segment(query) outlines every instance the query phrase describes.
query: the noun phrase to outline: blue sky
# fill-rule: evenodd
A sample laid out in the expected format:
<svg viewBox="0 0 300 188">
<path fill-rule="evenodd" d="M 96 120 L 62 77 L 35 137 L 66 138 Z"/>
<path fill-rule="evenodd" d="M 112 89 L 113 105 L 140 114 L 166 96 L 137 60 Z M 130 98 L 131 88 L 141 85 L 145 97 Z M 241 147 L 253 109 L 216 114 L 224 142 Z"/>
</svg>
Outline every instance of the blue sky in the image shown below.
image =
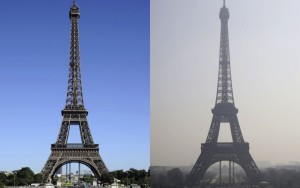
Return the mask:
<svg viewBox="0 0 300 188">
<path fill-rule="evenodd" d="M 0 83 L 1 87 L 0 100 L 1 107 L 0 158 L 0 170 L 12 170 L 27 166 L 31 167 L 35 172 L 40 172 L 50 153 L 50 145 L 56 141 L 62 118 L 60 113 L 65 104 L 67 86 L 70 34 L 70 25 L 68 14 L 72 0 L 26 0 L 0 1 L 0 16 Z M 148 169 L 150 157 L 149 114 L 149 47 L 150 23 L 149 0 L 93 0 L 87 1 L 77 0 L 81 15 L 79 22 L 79 30 L 83 91 L 85 106 L 89 112 L 88 120 L 94 141 L 100 145 L 100 153 L 109 170 L 136 168 L 141 169 Z"/>
</svg>

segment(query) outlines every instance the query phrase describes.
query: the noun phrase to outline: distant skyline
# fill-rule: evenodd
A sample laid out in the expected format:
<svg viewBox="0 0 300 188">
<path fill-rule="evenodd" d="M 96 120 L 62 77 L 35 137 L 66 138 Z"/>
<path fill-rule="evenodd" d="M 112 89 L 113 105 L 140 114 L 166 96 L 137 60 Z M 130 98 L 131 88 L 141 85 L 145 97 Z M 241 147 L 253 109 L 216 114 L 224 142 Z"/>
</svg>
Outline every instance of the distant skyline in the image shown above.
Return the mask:
<svg viewBox="0 0 300 188">
<path fill-rule="evenodd" d="M 70 39 L 70 21 L 68 15 L 73 0 L 64 1 L 58 0 L 32 0 L 26 1 L 18 0 L 0 1 L 0 21 L 1 25 L 0 38 L 0 79 L 1 91 L 0 100 L 1 108 L 0 170 L 13 170 L 28 166 L 35 172 L 40 172 L 51 152 L 50 145 L 56 142 L 62 119 L 61 112 L 65 105 L 67 87 Z M 116 0 L 111 1 L 105 0 L 100 1 L 96 0 L 87 1 L 77 0 L 76 2 L 80 9 L 79 31 L 81 67 L 85 107 L 89 112 L 88 120 L 92 135 L 95 143 L 99 144 L 100 154 L 109 170 L 136 168 L 148 170 L 150 160 L 149 121 L 149 65 L 150 9 L 149 0 L 134 0 L 130 1 Z"/>
<path fill-rule="evenodd" d="M 200 153 L 201 143 L 205 142 L 212 118 L 211 110 L 214 106 L 217 86 L 218 65 L 220 38 L 220 25 L 219 12 L 224 1 L 192 0 L 188 1 L 172 0 L 153 0 L 150 5 L 151 15 L 150 33 L 151 67 L 151 92 L 150 96 L 151 104 L 151 165 L 194 165 Z M 289 163 L 289 161 L 300 161 L 300 152 L 296 149 L 300 147 L 300 124 L 298 120 L 300 109 L 300 55 L 299 51 L 300 35 L 300 24 L 298 23 L 300 2 L 295 0 L 287 1 L 270 1 L 250 0 L 246 1 L 226 1 L 226 5 L 229 9 L 229 37 L 233 92 L 236 106 L 239 110 L 238 119 L 245 141 L 250 143 L 250 153 L 255 161 L 269 161 L 273 164 L 280 163 Z M 231 141 L 228 128 L 221 126 L 220 137 L 221 141 Z"/>
</svg>

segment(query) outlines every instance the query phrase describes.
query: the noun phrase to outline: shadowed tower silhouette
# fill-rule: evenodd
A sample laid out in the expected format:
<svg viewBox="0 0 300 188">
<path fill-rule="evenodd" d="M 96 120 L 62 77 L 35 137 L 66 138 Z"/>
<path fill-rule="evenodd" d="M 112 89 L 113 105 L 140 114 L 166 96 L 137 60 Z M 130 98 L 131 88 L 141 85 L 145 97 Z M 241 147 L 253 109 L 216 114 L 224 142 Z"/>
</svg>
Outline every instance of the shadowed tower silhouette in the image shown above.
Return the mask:
<svg viewBox="0 0 300 188">
<path fill-rule="evenodd" d="M 201 145 L 201 153 L 197 160 L 188 177 L 187 186 L 190 187 L 200 187 L 207 169 L 213 164 L 217 162 L 226 161 L 240 165 L 246 173 L 247 179 L 249 184 L 255 184 L 262 180 L 261 174 L 249 152 L 249 143 L 245 142 L 240 128 L 237 116 L 238 110 L 235 106 L 232 85 L 230 64 L 229 41 L 228 29 L 229 11 L 225 4 L 225 0 L 223 0 L 223 6 L 220 11 L 219 16 L 221 23 L 220 46 L 218 80 L 215 106 L 212 110 L 213 116 L 208 135 L 205 143 Z M 232 142 L 218 142 L 219 131 L 221 123 L 227 123 L 222 126 L 230 126 L 232 138 Z"/>
</svg>

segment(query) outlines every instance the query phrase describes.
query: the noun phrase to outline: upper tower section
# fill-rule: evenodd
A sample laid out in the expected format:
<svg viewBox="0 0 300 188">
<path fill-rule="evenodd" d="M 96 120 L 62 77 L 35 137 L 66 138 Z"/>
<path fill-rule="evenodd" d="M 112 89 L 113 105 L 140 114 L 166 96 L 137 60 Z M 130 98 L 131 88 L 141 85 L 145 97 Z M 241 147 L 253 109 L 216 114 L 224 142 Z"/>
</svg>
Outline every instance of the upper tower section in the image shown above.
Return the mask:
<svg viewBox="0 0 300 188">
<path fill-rule="evenodd" d="M 227 7 L 226 8 L 226 4 L 225 0 L 223 0 L 223 6 L 220 11 L 219 17 L 221 20 L 222 22 L 222 20 L 227 21 L 228 21 L 229 17 L 229 11 Z"/>
<path fill-rule="evenodd" d="M 75 0 L 73 2 L 72 8 L 71 6 L 69 13 L 69 18 L 72 19 L 72 18 L 79 19 L 80 18 L 80 14 L 79 9 L 76 4 Z"/>
<path fill-rule="evenodd" d="M 225 61 L 229 62 L 230 61 L 229 44 L 228 28 L 229 12 L 228 8 L 226 7 L 225 0 L 223 0 L 223 6 L 220 10 L 219 17 L 221 21 L 221 28 L 220 45 L 220 63 L 221 61 Z"/>
<path fill-rule="evenodd" d="M 65 109 L 63 110 L 85 110 L 84 105 L 82 87 L 81 79 L 80 64 L 79 40 L 78 27 L 78 23 L 80 16 L 79 8 L 76 4 L 75 0 L 74 0 L 69 12 L 69 16 L 71 24 L 71 31 L 70 52 L 69 72 L 68 83 L 67 96 Z"/>
<path fill-rule="evenodd" d="M 226 8 L 225 0 L 223 0 L 223 6 L 220 10 L 219 17 L 221 21 L 220 45 L 219 60 L 218 84 L 217 90 L 216 103 L 217 104 L 224 103 L 228 104 L 229 103 L 233 105 L 234 107 L 234 102 L 232 86 L 231 74 L 230 61 L 229 42 L 228 25 L 229 15 L 229 11 L 227 7 Z"/>
</svg>

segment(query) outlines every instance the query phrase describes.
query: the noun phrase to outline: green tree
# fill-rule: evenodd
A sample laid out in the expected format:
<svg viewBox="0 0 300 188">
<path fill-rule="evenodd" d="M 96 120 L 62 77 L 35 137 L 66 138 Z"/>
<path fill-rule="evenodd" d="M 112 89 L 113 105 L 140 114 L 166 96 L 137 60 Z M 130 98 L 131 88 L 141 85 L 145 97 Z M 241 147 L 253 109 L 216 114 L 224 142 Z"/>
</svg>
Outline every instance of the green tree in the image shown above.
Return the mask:
<svg viewBox="0 0 300 188">
<path fill-rule="evenodd" d="M 22 169 L 18 171 L 16 175 L 17 177 L 18 182 L 17 184 L 18 186 L 22 186 L 29 185 L 34 182 L 34 174 L 32 170 L 28 167 L 23 167 Z"/>
<path fill-rule="evenodd" d="M 112 171 L 108 173 L 103 173 L 100 180 L 101 180 L 102 183 L 113 183 L 114 178 L 115 178 L 121 181 L 120 183 L 125 185 L 138 184 L 143 188 L 149 187 L 150 181 L 149 170 L 148 172 L 144 170 L 139 170 L 132 168 L 127 171 L 119 170 Z"/>
<path fill-rule="evenodd" d="M 158 174 L 157 177 L 157 181 L 151 183 L 155 186 L 152 187 L 170 188 L 168 187 L 170 187 L 168 183 L 167 178 L 164 174 Z"/>
<path fill-rule="evenodd" d="M 14 186 L 15 184 L 15 175 L 13 174 L 9 174 L 7 177 L 7 184 L 5 185 L 10 186 Z"/>
<path fill-rule="evenodd" d="M 113 176 L 110 172 L 108 173 L 105 172 L 104 174 L 103 172 L 100 179 L 101 183 L 109 183 L 109 184 L 113 182 Z"/>
<path fill-rule="evenodd" d="M 169 187 L 176 188 L 183 188 L 184 186 L 184 182 L 183 175 L 180 169 L 179 168 L 175 168 L 167 172 L 167 176 Z"/>
<path fill-rule="evenodd" d="M 0 173 L 0 183 L 2 183 L 4 187 L 4 185 L 7 185 L 8 181 L 7 177 L 5 173 Z"/>
<path fill-rule="evenodd" d="M 83 176 L 83 181 L 89 183 L 91 183 L 92 185 L 94 178 L 92 175 L 88 174 L 89 175 L 86 174 L 84 175 Z"/>
<path fill-rule="evenodd" d="M 42 174 L 40 173 L 38 173 L 34 175 L 34 182 L 37 183 L 42 183 Z"/>
</svg>

